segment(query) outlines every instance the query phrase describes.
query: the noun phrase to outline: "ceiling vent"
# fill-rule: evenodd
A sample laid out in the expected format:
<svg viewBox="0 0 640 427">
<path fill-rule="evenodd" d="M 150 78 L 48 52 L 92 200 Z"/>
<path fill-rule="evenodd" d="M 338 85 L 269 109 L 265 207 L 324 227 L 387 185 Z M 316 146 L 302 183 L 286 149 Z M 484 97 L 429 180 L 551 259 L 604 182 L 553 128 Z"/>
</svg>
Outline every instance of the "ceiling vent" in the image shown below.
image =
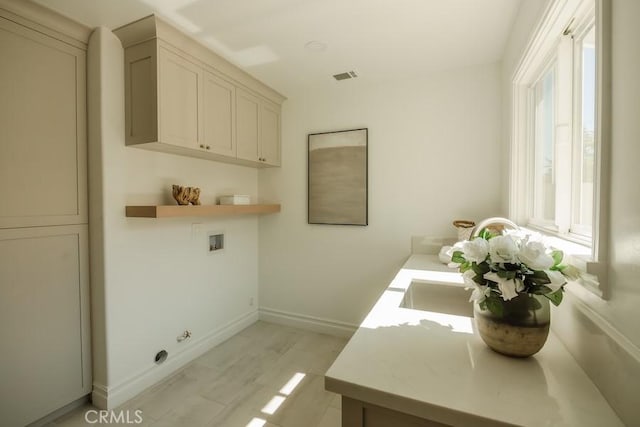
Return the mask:
<svg viewBox="0 0 640 427">
<path fill-rule="evenodd" d="M 353 71 L 348 71 L 350 72 L 345 72 L 334 75 L 333 76 L 337 81 L 349 79 L 358 77 L 356 73 Z"/>
</svg>

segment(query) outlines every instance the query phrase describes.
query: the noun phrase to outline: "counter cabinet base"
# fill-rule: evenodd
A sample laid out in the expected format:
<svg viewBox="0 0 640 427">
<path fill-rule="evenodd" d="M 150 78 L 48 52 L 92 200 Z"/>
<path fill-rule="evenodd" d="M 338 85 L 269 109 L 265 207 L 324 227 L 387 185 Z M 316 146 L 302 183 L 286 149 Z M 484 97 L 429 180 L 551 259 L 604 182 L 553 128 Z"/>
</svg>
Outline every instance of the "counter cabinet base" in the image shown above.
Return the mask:
<svg viewBox="0 0 640 427">
<path fill-rule="evenodd" d="M 343 396 L 342 399 L 342 427 L 386 427 L 390 426 L 399 427 L 446 427 L 447 425 L 414 416 Z"/>
</svg>

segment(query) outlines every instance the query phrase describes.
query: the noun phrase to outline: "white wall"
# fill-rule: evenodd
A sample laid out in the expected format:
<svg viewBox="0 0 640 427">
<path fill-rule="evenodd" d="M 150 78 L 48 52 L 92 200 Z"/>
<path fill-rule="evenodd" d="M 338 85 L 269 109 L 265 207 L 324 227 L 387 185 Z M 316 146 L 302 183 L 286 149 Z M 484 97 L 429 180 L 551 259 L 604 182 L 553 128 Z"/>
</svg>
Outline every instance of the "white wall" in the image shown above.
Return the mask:
<svg viewBox="0 0 640 427">
<path fill-rule="evenodd" d="M 640 418 L 640 408 L 637 404 L 638 385 L 640 380 L 640 292 L 640 200 L 637 184 L 640 180 L 640 170 L 637 165 L 640 158 L 640 120 L 640 51 L 637 47 L 640 31 L 637 21 L 640 16 L 640 3 L 636 0 L 612 0 L 612 133 L 611 138 L 612 160 L 611 187 L 604 189 L 610 196 L 610 253 L 609 276 L 610 300 L 604 301 L 585 292 L 566 292 L 565 302 L 554 311 L 552 325 L 565 344 L 619 414 L 630 426 Z M 548 0 L 529 1 L 523 2 L 505 53 L 503 65 L 503 86 L 505 93 L 505 113 L 511 110 L 511 79 L 513 71 Z M 508 143 L 510 132 L 509 121 L 505 120 L 505 149 Z"/>
<path fill-rule="evenodd" d="M 95 386 L 94 403 L 111 407 L 129 398 L 243 327 L 257 319 L 256 306 L 249 306 L 249 298 L 257 299 L 258 243 L 258 221 L 256 217 L 151 219 L 125 218 L 125 205 L 146 204 L 171 204 L 170 187 L 173 183 L 198 186 L 202 189 L 201 202 L 212 205 L 217 195 L 239 193 L 257 196 L 257 170 L 250 168 L 153 152 L 125 146 L 124 136 L 123 51 L 119 39 L 102 27 L 93 34 L 89 47 L 89 114 L 92 127 L 90 145 L 92 208 L 92 232 L 94 255 L 92 283 L 93 292 Z M 225 252 L 208 255 L 207 231 L 222 231 L 225 235 Z M 169 359 L 160 366 L 154 364 L 154 355 L 162 348 L 169 352 Z M 175 338 L 186 329 L 192 331 L 194 337 L 179 345 Z M 201 233 L 192 233 L 192 223 L 200 223 Z"/>
<path fill-rule="evenodd" d="M 479 219 L 501 213 L 500 180 L 501 91 L 499 65 L 492 64 L 430 75 L 418 80 L 400 80 L 382 85 L 366 86 L 355 80 L 336 83 L 331 90 L 310 89 L 303 93 L 290 94 L 283 108 L 282 168 L 260 171 L 260 197 L 266 200 L 280 200 L 283 211 L 278 215 L 260 218 L 260 308 L 276 314 L 292 313 L 303 318 L 313 317 L 350 325 L 358 324 L 410 253 L 411 235 L 456 236 L 453 219 Z M 369 128 L 369 223 L 368 227 L 315 225 L 307 225 L 307 133 L 360 128 Z"/>
</svg>

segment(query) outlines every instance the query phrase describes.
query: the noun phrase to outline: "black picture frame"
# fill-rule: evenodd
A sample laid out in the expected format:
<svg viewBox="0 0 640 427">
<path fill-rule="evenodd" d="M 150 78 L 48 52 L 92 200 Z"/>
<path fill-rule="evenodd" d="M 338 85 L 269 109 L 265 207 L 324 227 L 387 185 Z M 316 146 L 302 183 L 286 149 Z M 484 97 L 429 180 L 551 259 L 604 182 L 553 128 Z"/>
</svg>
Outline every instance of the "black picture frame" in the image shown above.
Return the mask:
<svg viewBox="0 0 640 427">
<path fill-rule="evenodd" d="M 307 160 L 308 164 L 308 190 L 307 207 L 309 224 L 345 225 L 368 226 L 368 128 L 354 129 L 308 134 Z"/>
</svg>

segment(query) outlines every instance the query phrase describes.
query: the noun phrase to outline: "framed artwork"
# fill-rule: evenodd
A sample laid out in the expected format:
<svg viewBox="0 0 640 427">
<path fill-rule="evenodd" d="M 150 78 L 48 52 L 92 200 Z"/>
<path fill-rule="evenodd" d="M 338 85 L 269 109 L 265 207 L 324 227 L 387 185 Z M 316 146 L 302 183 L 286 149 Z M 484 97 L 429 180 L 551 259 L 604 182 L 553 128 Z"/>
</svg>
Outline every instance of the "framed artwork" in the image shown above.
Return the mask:
<svg viewBox="0 0 640 427">
<path fill-rule="evenodd" d="M 314 224 L 360 225 L 365 227 L 368 223 L 368 128 L 311 134 L 308 135 L 308 224 Z"/>
</svg>

